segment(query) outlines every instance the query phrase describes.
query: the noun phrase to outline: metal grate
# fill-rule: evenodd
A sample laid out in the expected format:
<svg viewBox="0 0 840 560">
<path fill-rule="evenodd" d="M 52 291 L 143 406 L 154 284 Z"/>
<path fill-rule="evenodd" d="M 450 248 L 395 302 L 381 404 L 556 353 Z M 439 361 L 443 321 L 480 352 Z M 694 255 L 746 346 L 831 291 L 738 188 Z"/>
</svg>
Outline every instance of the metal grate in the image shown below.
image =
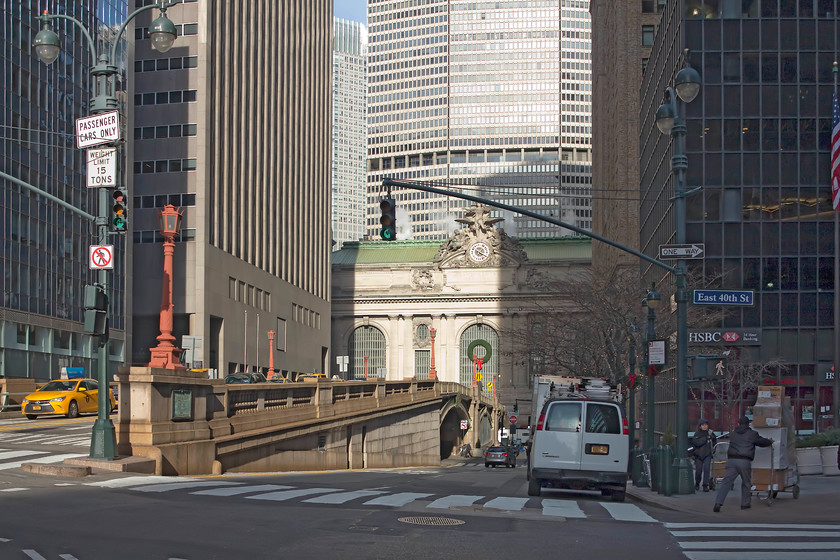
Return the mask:
<svg viewBox="0 0 840 560">
<path fill-rule="evenodd" d="M 398 522 L 428 526 L 453 526 L 466 524 L 463 520 L 440 517 L 405 517 L 403 518 L 398 518 Z"/>
</svg>

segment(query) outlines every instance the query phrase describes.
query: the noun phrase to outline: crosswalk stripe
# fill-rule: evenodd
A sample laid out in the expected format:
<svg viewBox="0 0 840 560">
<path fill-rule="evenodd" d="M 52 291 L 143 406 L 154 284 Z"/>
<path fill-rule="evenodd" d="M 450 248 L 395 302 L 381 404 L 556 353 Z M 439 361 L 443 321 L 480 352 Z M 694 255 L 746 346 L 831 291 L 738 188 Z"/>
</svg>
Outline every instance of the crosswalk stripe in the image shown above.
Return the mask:
<svg viewBox="0 0 840 560">
<path fill-rule="evenodd" d="M 701 528 L 736 529 L 740 528 L 769 529 L 775 530 L 782 529 L 818 529 L 837 530 L 840 525 L 806 524 L 776 524 L 754 523 L 677 523 L 668 522 L 663 524 L 667 529 L 678 528 L 686 528 L 697 527 Z"/>
<path fill-rule="evenodd" d="M 233 485 L 243 484 L 242 483 L 230 481 L 217 481 L 210 480 L 206 481 L 199 481 L 187 482 L 187 481 L 171 483 L 157 484 L 141 486 L 130 489 L 141 492 L 164 492 L 177 489 L 183 489 L 210 486 Z"/>
<path fill-rule="evenodd" d="M 601 503 L 602 507 L 607 510 L 614 519 L 621 521 L 652 522 L 658 522 L 649 516 L 634 504 L 616 503 Z"/>
<path fill-rule="evenodd" d="M 340 492 L 342 489 L 332 488 L 311 488 L 309 489 L 302 489 L 273 492 L 251 496 L 245 496 L 246 499 L 278 501 L 283 501 L 308 495 L 332 492 Z"/>
<path fill-rule="evenodd" d="M 224 496 L 231 496 L 249 493 L 272 491 L 289 489 L 293 489 L 295 487 L 280 485 L 265 484 L 265 485 L 240 486 L 221 488 L 217 488 L 192 492 L 190 494 L 201 495 Z"/>
<path fill-rule="evenodd" d="M 672 536 L 681 538 L 688 537 L 713 537 L 717 538 L 728 537 L 756 537 L 756 531 L 736 531 L 714 530 L 693 530 L 691 531 L 671 531 Z M 832 531 L 795 531 L 781 530 L 773 531 L 772 537 L 811 537 L 840 538 L 840 533 L 838 533 L 839 526 Z"/>
<path fill-rule="evenodd" d="M 530 498 L 502 497 L 497 497 L 485 503 L 483 507 L 487 508 L 511 511 L 519 511 L 523 509 Z"/>
<path fill-rule="evenodd" d="M 333 493 L 327 494 L 304 500 L 302 501 L 309 503 L 334 504 L 342 504 L 354 499 L 378 495 L 384 493 L 384 491 L 366 490 L 362 490 L 360 491 Z"/>
<path fill-rule="evenodd" d="M 132 476 L 112 479 L 88 483 L 85 485 L 98 487 L 117 488 L 122 488 L 142 485 L 146 484 L 163 483 L 164 481 L 171 482 L 172 478 L 156 475 L 151 476 Z"/>
<path fill-rule="evenodd" d="M 412 493 L 406 492 L 375 498 L 363 503 L 363 505 L 371 505 L 388 506 L 401 507 L 413 501 L 426 497 L 433 496 L 433 494 L 423 493 Z"/>
<path fill-rule="evenodd" d="M 27 488 L 18 487 L 16 488 L 9 488 L 0 490 L 0 492 L 12 492 L 25 491 L 29 489 Z"/>
<path fill-rule="evenodd" d="M 575 501 L 555 500 L 543 500 L 542 503 L 543 508 L 542 511 L 544 515 L 571 518 L 585 518 L 586 516 Z"/>
<path fill-rule="evenodd" d="M 767 551 L 757 552 L 741 551 L 729 553 L 718 551 L 686 551 L 684 554 L 688 560 L 791 560 L 791 554 L 789 551 L 779 552 Z M 796 560 L 837 560 L 838 554 L 833 551 L 797 551 L 795 556 Z"/>
<path fill-rule="evenodd" d="M 32 455 L 40 455 L 46 453 L 42 451 L 22 450 L 18 450 L 16 451 L 6 451 L 0 452 L 0 460 L 8 459 L 25 456 Z"/>
<path fill-rule="evenodd" d="M 428 508 L 443 509 L 447 509 L 452 507 L 467 506 L 471 505 L 477 500 L 482 498 L 484 496 L 458 495 L 450 495 L 434 501 L 427 506 Z"/>
<path fill-rule="evenodd" d="M 53 455 L 45 457 L 37 457 L 23 461 L 0 464 L 0 470 L 5 470 L 13 468 L 19 468 L 24 462 L 31 463 L 48 464 L 62 461 L 69 458 L 83 457 L 83 455 L 77 453 L 73 454 L 67 454 Z"/>
<path fill-rule="evenodd" d="M 760 541 L 744 542 L 722 541 L 692 542 L 683 542 L 677 541 L 681 548 L 688 550 L 708 550 L 712 549 L 725 550 L 744 550 L 748 549 L 775 550 L 781 549 L 788 550 L 835 550 L 840 551 L 840 542 L 804 542 Z"/>
</svg>

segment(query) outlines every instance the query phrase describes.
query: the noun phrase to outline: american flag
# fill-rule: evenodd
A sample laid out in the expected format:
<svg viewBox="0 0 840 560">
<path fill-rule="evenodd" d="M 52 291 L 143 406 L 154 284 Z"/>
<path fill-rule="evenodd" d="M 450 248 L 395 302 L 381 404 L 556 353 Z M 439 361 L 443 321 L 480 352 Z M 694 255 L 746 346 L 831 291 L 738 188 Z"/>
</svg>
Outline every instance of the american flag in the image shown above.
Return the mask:
<svg viewBox="0 0 840 560">
<path fill-rule="evenodd" d="M 832 138 L 831 161 L 831 171 L 832 203 L 835 211 L 840 211 L 840 103 L 838 103 L 838 96 L 836 88 L 833 95 L 833 119 Z"/>
</svg>

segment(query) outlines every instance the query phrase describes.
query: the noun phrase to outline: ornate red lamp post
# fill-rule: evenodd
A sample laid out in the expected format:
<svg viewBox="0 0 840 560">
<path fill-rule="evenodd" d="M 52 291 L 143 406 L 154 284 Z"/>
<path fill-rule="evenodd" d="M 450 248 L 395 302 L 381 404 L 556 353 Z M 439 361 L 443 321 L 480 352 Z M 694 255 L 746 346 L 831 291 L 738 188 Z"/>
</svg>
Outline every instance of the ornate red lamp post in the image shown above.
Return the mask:
<svg viewBox="0 0 840 560">
<path fill-rule="evenodd" d="M 267 379 L 272 379 L 275 372 L 274 369 L 273 356 L 274 338 L 276 333 L 272 330 L 269 330 L 267 334 L 268 334 L 269 344 L 269 369 L 267 375 Z"/>
<path fill-rule="evenodd" d="M 182 213 L 180 208 L 176 209 L 173 205 L 169 204 L 159 213 L 160 231 L 164 239 L 164 262 L 160 320 L 160 328 L 161 334 L 157 337 L 158 346 L 150 349 L 151 353 L 151 359 L 148 365 L 152 367 L 171 369 L 186 369 L 180 362 L 181 349 L 174 346 L 175 338 L 172 334 L 173 328 L 173 305 L 172 301 L 173 271 L 173 257 L 175 246 L 174 237 L 178 235 Z"/>
<path fill-rule="evenodd" d="M 435 364 L 435 349 L 434 345 L 436 334 L 436 329 L 432 328 L 429 329 L 431 341 L 431 359 L 430 364 L 429 379 L 437 379 Z"/>
</svg>

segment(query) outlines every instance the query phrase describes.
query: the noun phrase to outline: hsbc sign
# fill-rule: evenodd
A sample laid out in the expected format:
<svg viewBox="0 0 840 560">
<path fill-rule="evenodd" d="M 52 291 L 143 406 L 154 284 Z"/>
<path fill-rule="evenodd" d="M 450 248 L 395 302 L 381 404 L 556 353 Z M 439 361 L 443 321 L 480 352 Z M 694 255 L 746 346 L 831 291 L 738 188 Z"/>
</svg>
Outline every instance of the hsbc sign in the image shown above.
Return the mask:
<svg viewBox="0 0 840 560">
<path fill-rule="evenodd" d="M 688 344 L 719 344 L 723 346 L 752 346 L 761 345 L 761 329 L 714 329 L 716 330 L 696 331 L 689 331 L 688 336 Z"/>
</svg>

